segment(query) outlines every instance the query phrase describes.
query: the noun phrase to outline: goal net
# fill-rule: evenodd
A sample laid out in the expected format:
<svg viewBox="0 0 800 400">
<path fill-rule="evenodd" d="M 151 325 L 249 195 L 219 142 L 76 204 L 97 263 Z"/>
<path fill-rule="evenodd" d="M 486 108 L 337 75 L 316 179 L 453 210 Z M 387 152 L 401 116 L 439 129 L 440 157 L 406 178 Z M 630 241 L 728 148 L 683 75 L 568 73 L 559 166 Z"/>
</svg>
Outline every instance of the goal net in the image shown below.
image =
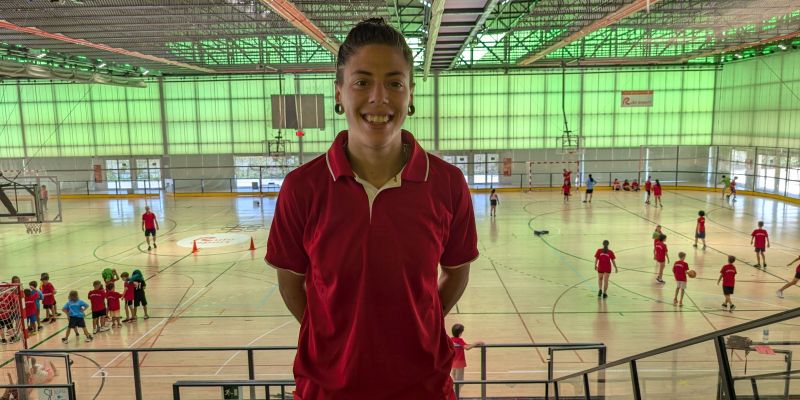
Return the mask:
<svg viewBox="0 0 800 400">
<path fill-rule="evenodd" d="M 21 343 L 21 348 L 27 348 L 27 331 L 25 325 L 25 319 L 23 306 L 24 300 L 21 287 L 17 284 L 2 283 L 0 286 L 0 342 L 5 343 Z"/>
</svg>

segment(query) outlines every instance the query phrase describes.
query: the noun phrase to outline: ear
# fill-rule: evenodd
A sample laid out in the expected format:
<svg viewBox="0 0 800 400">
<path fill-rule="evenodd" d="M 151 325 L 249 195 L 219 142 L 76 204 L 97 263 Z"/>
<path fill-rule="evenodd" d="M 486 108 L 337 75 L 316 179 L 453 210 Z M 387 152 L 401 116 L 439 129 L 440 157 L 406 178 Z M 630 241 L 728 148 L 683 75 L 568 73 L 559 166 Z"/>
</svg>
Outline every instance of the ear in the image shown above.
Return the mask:
<svg viewBox="0 0 800 400">
<path fill-rule="evenodd" d="M 415 86 L 415 85 L 413 82 L 410 86 L 410 95 L 409 104 L 414 104 L 413 97 Z"/>
<path fill-rule="evenodd" d="M 335 103 L 336 104 L 341 104 L 341 87 L 339 82 L 334 80 Z"/>
</svg>

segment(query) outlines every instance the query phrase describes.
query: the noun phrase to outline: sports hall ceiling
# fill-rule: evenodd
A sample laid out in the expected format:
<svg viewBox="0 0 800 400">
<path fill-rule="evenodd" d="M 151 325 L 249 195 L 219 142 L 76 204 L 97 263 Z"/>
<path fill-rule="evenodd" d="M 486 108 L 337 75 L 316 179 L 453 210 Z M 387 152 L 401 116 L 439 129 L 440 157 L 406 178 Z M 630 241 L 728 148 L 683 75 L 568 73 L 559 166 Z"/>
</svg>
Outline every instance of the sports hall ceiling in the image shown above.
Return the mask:
<svg viewBox="0 0 800 400">
<path fill-rule="evenodd" d="M 279 72 L 331 72 L 334 53 L 352 25 L 365 18 L 382 16 L 405 34 L 415 54 L 415 64 L 426 74 L 436 70 L 501 69 L 528 67 L 624 65 L 681 64 L 713 64 L 787 50 L 800 45 L 800 0 L 381 0 L 1 0 L 0 11 L 0 75 L 30 77 L 51 72 L 50 78 L 69 72 L 119 78 L 151 76 Z"/>
</svg>

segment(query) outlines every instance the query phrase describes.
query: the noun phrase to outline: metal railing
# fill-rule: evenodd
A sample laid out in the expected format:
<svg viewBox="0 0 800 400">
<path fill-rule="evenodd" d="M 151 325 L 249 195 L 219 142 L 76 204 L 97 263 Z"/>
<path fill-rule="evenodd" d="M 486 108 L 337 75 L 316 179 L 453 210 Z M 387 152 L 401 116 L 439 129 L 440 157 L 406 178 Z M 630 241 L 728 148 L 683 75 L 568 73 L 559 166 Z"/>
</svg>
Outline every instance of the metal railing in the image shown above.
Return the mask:
<svg viewBox="0 0 800 400">
<path fill-rule="evenodd" d="M 15 361 L 19 372 L 25 369 L 25 357 L 37 357 L 51 355 L 102 353 L 121 353 L 130 355 L 135 399 L 140 400 L 144 398 L 142 386 L 142 377 L 140 361 L 140 355 L 151 353 L 221 352 L 238 353 L 245 353 L 247 358 L 247 382 L 256 382 L 255 352 L 295 351 L 297 346 L 240 346 L 238 347 L 197 347 L 175 348 L 109 348 L 87 349 L 60 349 L 56 350 L 40 349 L 21 350 L 15 353 Z M 481 397 L 486 397 L 487 385 L 498 384 L 498 380 L 488 379 L 487 365 L 491 349 L 547 349 L 547 380 L 524 380 L 512 381 L 516 384 L 546 384 L 554 379 L 555 355 L 560 352 L 569 351 L 597 351 L 598 356 L 597 361 L 599 365 L 606 361 L 607 353 L 606 346 L 601 343 L 539 343 L 537 344 L 493 344 L 480 346 L 480 380 L 457 382 L 466 385 L 481 385 Z M 260 384 L 244 385 L 254 387 L 286 385 L 280 381 L 259 381 Z M 183 380 L 178 387 L 191 386 L 188 381 Z M 203 386 L 203 382 L 216 382 L 214 381 L 194 381 L 197 387 Z M 222 386 L 208 383 L 206 387 Z"/>
<path fill-rule="evenodd" d="M 633 399 L 639 400 L 643 399 L 639 376 L 637 362 L 653 357 L 703 343 L 713 342 L 719 370 L 718 394 L 717 398 L 736 399 L 735 380 L 726 351 L 725 337 L 739 333 L 786 321 L 800 316 L 800 308 L 796 308 L 742 324 L 710 333 L 621 359 L 582 371 L 556 378 L 553 381 L 556 400 L 559 400 L 559 384 L 578 379 L 582 379 L 584 383 L 583 393 L 586 400 L 596 397 L 589 390 L 588 380 L 591 373 L 603 373 L 613 368 L 627 365 L 630 371 L 630 385 Z M 789 372 L 781 372 L 777 374 L 765 374 L 762 378 L 773 378 L 781 374 L 785 375 Z M 759 380 L 763 376 L 746 376 L 739 379 Z M 770 343 L 774 345 L 782 342 Z M 788 398 L 788 391 L 785 397 Z"/>
</svg>

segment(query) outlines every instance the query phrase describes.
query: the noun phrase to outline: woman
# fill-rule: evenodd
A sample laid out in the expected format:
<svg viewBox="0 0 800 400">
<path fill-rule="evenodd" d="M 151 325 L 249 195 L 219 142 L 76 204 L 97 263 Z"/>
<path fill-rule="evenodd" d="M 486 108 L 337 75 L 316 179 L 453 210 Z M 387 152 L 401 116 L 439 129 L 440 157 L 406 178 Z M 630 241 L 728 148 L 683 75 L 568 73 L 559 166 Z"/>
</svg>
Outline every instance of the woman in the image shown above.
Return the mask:
<svg viewBox="0 0 800 400">
<path fill-rule="evenodd" d="M 595 269 L 598 273 L 598 287 L 599 285 L 598 297 L 606 298 L 608 297 L 607 292 L 612 265 L 613 265 L 615 274 L 619 272 L 615 261 L 615 254 L 609 248 L 609 240 L 603 240 L 603 247 L 597 250 L 595 254 Z"/>
<path fill-rule="evenodd" d="M 413 115 L 413 54 L 400 33 L 379 17 L 361 22 L 349 32 L 338 52 L 335 87 L 335 112 L 346 117 L 348 129 L 339 133 L 328 152 L 288 174 L 281 188 L 268 240 L 266 262 L 278 271 L 279 290 L 289 311 L 301 322 L 294 372 L 297 390 L 295 398 L 310 400 L 334 398 L 361 400 L 382 398 L 443 400 L 455 398 L 450 371 L 454 355 L 453 346 L 445 330 L 444 318 L 460 297 L 466 286 L 470 263 L 478 257 L 476 229 L 470 195 L 461 170 L 425 152 L 410 133 L 401 129 L 406 117 Z"/>
</svg>

